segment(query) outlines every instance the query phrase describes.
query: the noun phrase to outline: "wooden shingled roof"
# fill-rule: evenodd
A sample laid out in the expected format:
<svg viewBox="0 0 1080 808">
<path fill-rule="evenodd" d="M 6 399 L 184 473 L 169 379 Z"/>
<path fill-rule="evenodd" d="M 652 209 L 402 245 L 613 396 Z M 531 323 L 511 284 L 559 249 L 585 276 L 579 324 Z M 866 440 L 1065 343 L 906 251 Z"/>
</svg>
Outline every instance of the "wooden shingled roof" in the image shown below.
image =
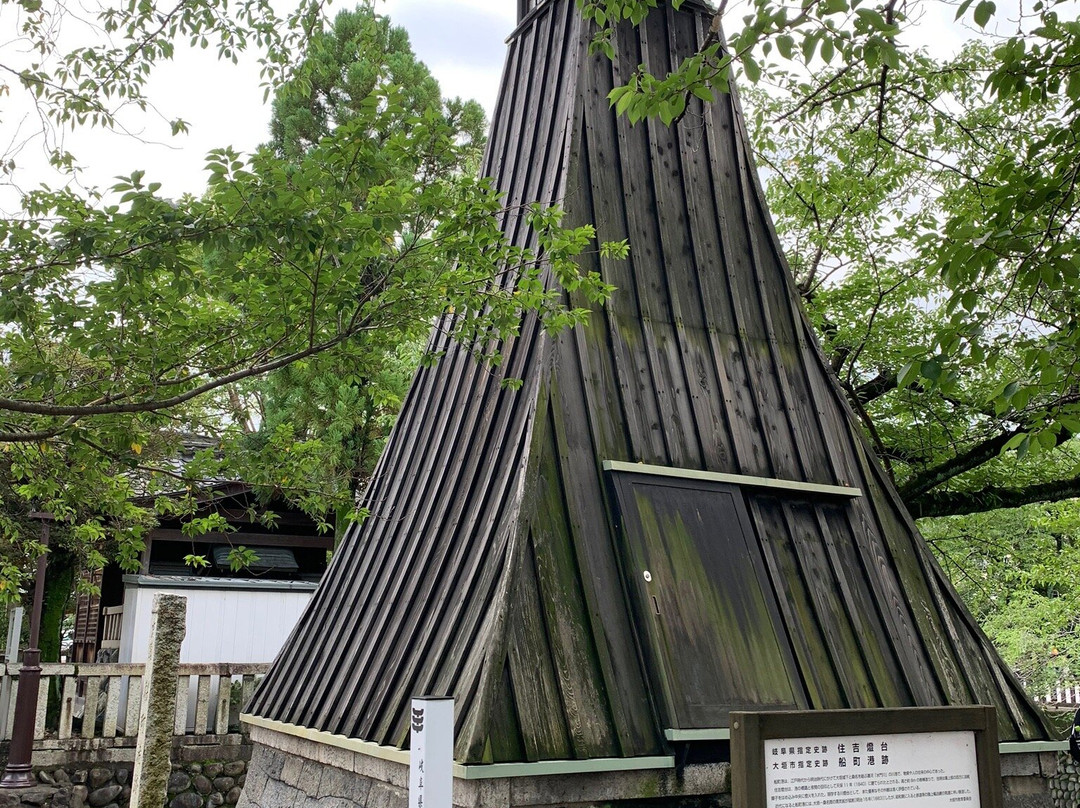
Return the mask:
<svg viewBox="0 0 1080 808">
<path fill-rule="evenodd" d="M 530 317 L 505 351 L 505 368 L 494 374 L 452 343 L 437 366 L 419 371 L 366 498 L 373 515 L 345 538 L 323 583 L 248 709 L 264 718 L 398 747 L 408 746 L 409 698 L 420 693 L 457 697 L 457 760 L 468 763 L 651 755 L 668 748 L 669 739 L 725 728 L 730 710 L 750 707 L 807 709 L 984 703 L 997 706 L 1002 741 L 1049 739 L 1041 715 L 953 592 L 863 438 L 803 316 L 758 183 L 736 95 L 703 107 L 697 100 L 675 129 L 653 120 L 633 127 L 610 110 L 606 94 L 642 63 L 661 73 L 697 49 L 711 18 L 707 7 L 687 1 L 679 12 L 663 1 L 641 27 L 618 30 L 616 62 L 588 54 L 589 33 L 570 0 L 546 0 L 529 6 L 511 41 L 486 164 L 513 209 L 524 203 L 562 201 L 570 225 L 595 222 L 600 240 L 630 239 L 630 260 L 584 259 L 618 289 L 587 327 L 549 336 Z M 503 226 L 516 244 L 531 244 L 533 236 L 520 216 L 508 214 Z M 525 379 L 520 391 L 500 388 L 503 375 Z"/>
</svg>

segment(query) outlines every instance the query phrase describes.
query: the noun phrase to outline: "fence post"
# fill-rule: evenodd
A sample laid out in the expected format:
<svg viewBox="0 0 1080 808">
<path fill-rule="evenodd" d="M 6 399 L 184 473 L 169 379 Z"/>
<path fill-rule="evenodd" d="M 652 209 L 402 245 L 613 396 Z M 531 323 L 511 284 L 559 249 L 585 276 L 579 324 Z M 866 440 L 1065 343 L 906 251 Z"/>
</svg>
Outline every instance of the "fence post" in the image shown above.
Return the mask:
<svg viewBox="0 0 1080 808">
<path fill-rule="evenodd" d="M 0 739 L 7 740 L 10 736 L 10 728 L 8 724 L 8 719 L 12 685 L 12 679 L 11 672 L 18 661 L 18 655 L 24 612 L 22 605 L 11 609 L 8 614 L 8 629 L 4 661 L 6 665 L 5 674 L 0 685 Z"/>
<path fill-rule="evenodd" d="M 16 606 L 10 610 L 9 615 L 8 629 L 5 652 L 5 662 L 10 665 L 15 664 L 18 660 L 18 655 L 24 612 L 23 606 Z"/>
<path fill-rule="evenodd" d="M 170 759 L 178 681 L 178 670 L 180 651 L 186 630 L 186 598 L 180 596 L 157 594 L 154 599 L 149 647 L 143 681 L 143 694 L 132 784 L 130 808 L 160 808 L 166 801 L 167 784 L 171 771 Z"/>
</svg>

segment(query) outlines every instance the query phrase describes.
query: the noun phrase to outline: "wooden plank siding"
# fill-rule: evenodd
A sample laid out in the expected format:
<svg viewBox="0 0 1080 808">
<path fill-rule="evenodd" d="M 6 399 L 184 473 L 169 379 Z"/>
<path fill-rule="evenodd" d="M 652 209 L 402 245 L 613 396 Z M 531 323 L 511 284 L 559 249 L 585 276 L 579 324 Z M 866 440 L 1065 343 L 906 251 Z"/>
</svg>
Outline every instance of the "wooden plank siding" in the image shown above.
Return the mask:
<svg viewBox="0 0 1080 808">
<path fill-rule="evenodd" d="M 596 224 L 599 240 L 630 239 L 631 256 L 620 262 L 587 253 L 579 262 L 617 287 L 608 306 L 595 307 L 587 327 L 549 336 L 527 315 L 517 337 L 498 347 L 507 361 L 493 371 L 435 329 L 432 344 L 446 353 L 434 367 L 420 370 L 364 500 L 372 516 L 347 534 L 323 582 L 248 708 L 262 717 L 395 747 L 407 747 L 409 699 L 421 693 L 457 698 L 457 760 L 474 763 L 645 756 L 666 751 L 664 701 L 632 596 L 640 570 L 629 569 L 609 460 L 852 487 L 863 495 L 844 500 L 802 492 L 738 488 L 761 559 L 755 585 L 768 602 L 793 699 L 804 709 L 989 704 L 997 706 L 1001 741 L 1051 738 L 1040 714 L 953 592 L 867 445 L 806 321 L 764 201 L 735 93 L 706 106 L 692 98 L 682 125 L 668 128 L 655 119 L 633 126 L 613 113 L 606 96 L 642 63 L 661 72 L 695 52 L 711 19 L 706 5 L 689 0 L 677 11 L 663 1 L 642 26 L 617 30 L 615 62 L 587 53 L 592 33 L 580 19 L 573 0 L 524 3 L 524 17 L 511 38 L 484 170 L 507 196 L 502 226 L 514 245 L 535 246 L 521 208 L 533 202 L 563 204 L 567 225 Z M 524 379 L 519 391 L 502 387 L 504 376 Z M 716 669 L 747 671 L 731 658 Z M 723 583 L 737 603 L 739 581 Z"/>
</svg>

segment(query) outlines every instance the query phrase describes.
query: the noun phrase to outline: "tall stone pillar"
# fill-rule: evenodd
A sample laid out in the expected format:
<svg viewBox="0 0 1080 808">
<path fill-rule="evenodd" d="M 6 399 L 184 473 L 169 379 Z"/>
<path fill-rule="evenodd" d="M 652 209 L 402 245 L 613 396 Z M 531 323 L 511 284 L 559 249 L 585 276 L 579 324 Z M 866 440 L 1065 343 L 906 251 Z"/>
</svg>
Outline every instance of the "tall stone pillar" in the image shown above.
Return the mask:
<svg viewBox="0 0 1080 808">
<path fill-rule="evenodd" d="M 158 594 L 154 600 L 149 648 L 143 683 L 143 695 L 132 785 L 130 808 L 159 808 L 165 803 L 171 766 L 170 757 L 176 707 L 180 650 L 186 631 L 186 597 Z"/>
</svg>

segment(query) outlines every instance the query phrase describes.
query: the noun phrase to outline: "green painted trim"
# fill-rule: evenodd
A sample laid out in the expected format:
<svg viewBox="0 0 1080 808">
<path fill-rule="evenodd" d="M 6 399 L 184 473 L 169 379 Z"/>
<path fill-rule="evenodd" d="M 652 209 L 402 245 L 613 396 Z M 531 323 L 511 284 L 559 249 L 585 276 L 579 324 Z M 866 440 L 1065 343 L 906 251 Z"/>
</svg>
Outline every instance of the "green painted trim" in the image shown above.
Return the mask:
<svg viewBox="0 0 1080 808">
<path fill-rule="evenodd" d="M 671 769 L 675 767 L 674 756 L 652 756 L 648 757 L 540 761 L 536 762 L 466 765 L 454 763 L 453 772 L 455 779 L 474 780 L 517 777 L 580 774 L 653 769 Z M 241 722 L 291 736 L 408 766 L 410 762 L 409 751 L 273 720 L 250 714 L 240 714 Z"/>
<path fill-rule="evenodd" d="M 722 728 L 684 729 L 676 729 L 670 728 L 665 730 L 665 737 L 670 741 L 692 741 L 715 740 L 730 740 L 730 728 Z"/>
<path fill-rule="evenodd" d="M 1034 753 L 1068 751 L 1068 741 L 1032 741 L 1030 742 L 1003 742 L 999 743 L 999 754 L 1007 754 Z"/>
<path fill-rule="evenodd" d="M 649 756 L 645 757 L 588 759 L 584 760 L 558 760 L 523 763 L 506 763 L 479 765 L 454 764 L 454 777 L 466 780 L 474 780 L 555 775 L 590 774 L 609 772 L 630 771 L 654 769 L 673 769 L 675 765 L 674 756 Z"/>
<path fill-rule="evenodd" d="M 605 460 L 602 465 L 604 470 L 660 476 L 734 484 L 749 487 L 779 489 L 832 495 L 853 498 L 862 496 L 862 490 L 853 487 L 733 474 L 695 470 L 620 461 Z"/>
<path fill-rule="evenodd" d="M 292 724 L 264 718 L 251 714 L 240 714 L 241 721 L 250 725 L 266 729 L 287 735 L 389 761 L 408 766 L 410 762 L 410 751 L 334 734 Z"/>
</svg>

